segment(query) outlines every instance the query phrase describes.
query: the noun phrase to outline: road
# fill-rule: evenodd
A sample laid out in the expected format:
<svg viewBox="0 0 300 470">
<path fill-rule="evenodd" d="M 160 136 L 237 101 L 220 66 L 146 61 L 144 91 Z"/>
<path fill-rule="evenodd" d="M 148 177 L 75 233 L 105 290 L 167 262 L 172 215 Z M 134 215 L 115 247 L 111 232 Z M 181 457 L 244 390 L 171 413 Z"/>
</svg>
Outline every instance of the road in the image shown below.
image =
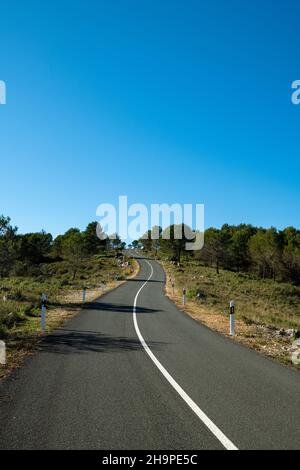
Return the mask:
<svg viewBox="0 0 300 470">
<path fill-rule="evenodd" d="M 85 307 L 80 313 L 43 341 L 41 351 L 26 360 L 23 366 L 0 384 L 0 449 L 187 449 L 300 449 L 300 374 L 276 363 L 212 331 L 196 322 L 178 309 L 164 294 L 164 272 L 158 263 L 152 260 L 139 259 L 141 268 L 138 276 Z"/>
</svg>

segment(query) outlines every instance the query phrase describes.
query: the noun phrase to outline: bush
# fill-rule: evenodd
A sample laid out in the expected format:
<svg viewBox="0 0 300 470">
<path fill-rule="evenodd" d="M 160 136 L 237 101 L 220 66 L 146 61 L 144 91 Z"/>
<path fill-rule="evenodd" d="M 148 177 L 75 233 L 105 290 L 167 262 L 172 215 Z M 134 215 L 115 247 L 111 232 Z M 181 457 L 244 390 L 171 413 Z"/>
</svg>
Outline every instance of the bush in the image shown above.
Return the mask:
<svg viewBox="0 0 300 470">
<path fill-rule="evenodd" d="M 0 310 L 0 325 L 1 325 L 7 328 L 12 328 L 15 324 L 20 322 L 24 320 L 25 316 L 23 307 L 18 306 L 18 304 L 14 302 L 9 302 L 9 301 L 4 304 L 1 305 Z"/>
<path fill-rule="evenodd" d="M 9 296 L 11 300 L 18 301 L 24 300 L 24 298 L 21 290 L 19 289 L 14 290 Z"/>
</svg>

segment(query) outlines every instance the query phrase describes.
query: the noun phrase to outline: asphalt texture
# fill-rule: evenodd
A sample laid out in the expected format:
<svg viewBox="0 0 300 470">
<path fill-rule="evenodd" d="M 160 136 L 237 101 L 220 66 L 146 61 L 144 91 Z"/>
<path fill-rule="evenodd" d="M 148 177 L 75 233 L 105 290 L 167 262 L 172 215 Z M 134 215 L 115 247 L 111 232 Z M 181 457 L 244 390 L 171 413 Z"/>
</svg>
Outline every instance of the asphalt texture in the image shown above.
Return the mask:
<svg viewBox="0 0 300 470">
<path fill-rule="evenodd" d="M 44 339 L 39 352 L 25 361 L 24 365 L 0 383 L 0 449 L 152 449 L 177 450 L 225 449 L 217 435 L 211 431 L 176 390 L 146 352 L 137 334 L 133 319 L 133 303 L 140 289 L 136 302 L 136 318 L 141 335 L 157 360 L 189 397 L 226 437 L 239 449 L 300 449 L 300 374 L 260 355 L 203 326 L 178 309 L 164 294 L 165 275 L 157 261 L 139 258 L 140 272 L 136 277 L 83 308 L 81 312 L 59 329 Z"/>
</svg>

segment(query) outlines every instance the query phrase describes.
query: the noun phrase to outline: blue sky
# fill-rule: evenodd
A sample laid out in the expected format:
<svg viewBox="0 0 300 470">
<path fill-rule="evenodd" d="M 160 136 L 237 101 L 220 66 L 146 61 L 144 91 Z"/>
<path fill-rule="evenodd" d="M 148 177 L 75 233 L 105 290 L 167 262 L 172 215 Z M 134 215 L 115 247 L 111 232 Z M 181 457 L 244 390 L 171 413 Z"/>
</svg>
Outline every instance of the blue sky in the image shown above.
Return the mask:
<svg viewBox="0 0 300 470">
<path fill-rule="evenodd" d="M 291 83 L 300 77 L 299 42 L 299 21 L 300 5 L 298 1 L 242 0 L 171 1 L 167 0 L 61 1 L 10 0 L 1 4 L 0 42 L 1 46 L 0 77 L 7 84 L 7 104 L 0 107 L 0 155 L 1 161 L 0 212 L 10 216 L 21 232 L 45 229 L 57 235 L 72 226 L 83 227 L 94 219 L 97 205 L 103 202 L 117 203 L 118 195 L 128 195 L 129 203 L 205 203 L 205 226 L 244 223 L 282 228 L 291 224 L 299 228 L 300 192 L 299 188 L 300 106 L 291 105 Z"/>
</svg>

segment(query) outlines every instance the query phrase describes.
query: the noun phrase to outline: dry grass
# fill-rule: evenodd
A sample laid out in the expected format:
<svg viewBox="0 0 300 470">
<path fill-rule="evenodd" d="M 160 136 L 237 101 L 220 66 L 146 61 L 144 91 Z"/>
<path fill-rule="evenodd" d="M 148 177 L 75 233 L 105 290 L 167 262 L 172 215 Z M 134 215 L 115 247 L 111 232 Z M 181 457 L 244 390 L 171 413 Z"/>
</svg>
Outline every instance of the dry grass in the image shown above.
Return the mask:
<svg viewBox="0 0 300 470">
<path fill-rule="evenodd" d="M 245 275 L 223 271 L 218 276 L 213 269 L 207 268 L 195 263 L 184 263 L 179 268 L 166 261 L 162 263 L 167 274 L 166 293 L 181 309 L 198 321 L 229 337 L 229 323 L 228 306 L 231 299 L 236 300 L 236 333 L 235 340 L 287 365 L 293 365 L 291 361 L 291 348 L 294 339 L 288 336 L 282 336 L 278 334 L 280 328 L 300 328 L 300 289 L 294 286 L 255 279 Z M 182 306 L 182 287 L 187 289 L 186 307 Z M 171 279 L 175 280 L 175 288 L 173 293 Z M 196 299 L 197 292 L 201 292 L 201 300 Z"/>
</svg>

